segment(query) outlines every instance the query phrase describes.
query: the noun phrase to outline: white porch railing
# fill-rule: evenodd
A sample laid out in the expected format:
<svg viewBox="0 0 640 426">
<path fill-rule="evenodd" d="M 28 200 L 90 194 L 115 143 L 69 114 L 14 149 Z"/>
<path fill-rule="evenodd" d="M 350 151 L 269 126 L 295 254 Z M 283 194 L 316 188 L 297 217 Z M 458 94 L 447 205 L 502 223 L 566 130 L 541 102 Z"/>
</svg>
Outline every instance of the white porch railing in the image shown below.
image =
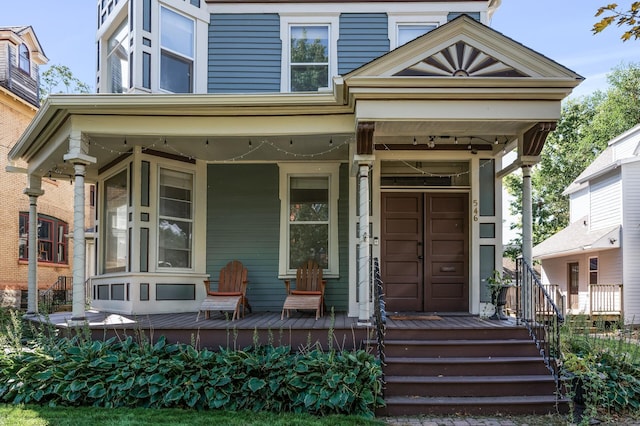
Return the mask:
<svg viewBox="0 0 640 426">
<path fill-rule="evenodd" d="M 591 284 L 589 287 L 590 313 L 593 315 L 623 315 L 623 284 Z"/>
</svg>

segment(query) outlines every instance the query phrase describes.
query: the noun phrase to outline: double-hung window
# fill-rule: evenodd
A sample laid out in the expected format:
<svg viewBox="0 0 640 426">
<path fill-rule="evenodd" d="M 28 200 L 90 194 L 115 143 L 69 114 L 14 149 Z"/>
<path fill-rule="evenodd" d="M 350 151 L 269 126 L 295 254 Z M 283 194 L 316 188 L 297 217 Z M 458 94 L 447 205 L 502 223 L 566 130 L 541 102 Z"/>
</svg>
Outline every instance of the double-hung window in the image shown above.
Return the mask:
<svg viewBox="0 0 640 426">
<path fill-rule="evenodd" d="M 160 70 L 160 89 L 175 93 L 193 93 L 194 56 L 194 44 L 195 24 L 193 20 L 172 10 L 161 6 L 161 36 L 160 41 L 161 47 Z"/>
<path fill-rule="evenodd" d="M 316 166 L 289 164 L 281 164 L 280 168 L 281 228 L 280 261 L 280 276 L 295 274 L 297 268 L 309 260 L 315 260 L 324 270 L 327 275 L 338 275 L 338 241 L 337 222 L 338 176 L 339 165 L 320 164 Z"/>
<path fill-rule="evenodd" d="M 281 21 L 281 37 L 283 41 L 283 74 L 281 88 L 283 92 L 313 92 L 330 87 L 332 77 L 337 75 L 337 59 L 336 46 L 338 23 L 337 17 L 321 18 L 310 19 L 305 17 L 303 22 L 291 17 L 284 16 Z"/>
<path fill-rule="evenodd" d="M 159 201 L 158 224 L 158 268 L 191 268 L 192 264 L 193 218 L 193 186 L 194 180 L 192 174 L 178 171 L 160 168 L 159 177 Z"/>
<path fill-rule="evenodd" d="M 67 245 L 67 238 L 68 226 L 66 222 L 50 216 L 38 215 L 38 219 L 37 246 L 36 253 L 38 261 L 59 264 L 68 264 Z M 19 213 L 19 260 L 28 260 L 28 247 L 29 215 L 28 211 Z"/>
</svg>

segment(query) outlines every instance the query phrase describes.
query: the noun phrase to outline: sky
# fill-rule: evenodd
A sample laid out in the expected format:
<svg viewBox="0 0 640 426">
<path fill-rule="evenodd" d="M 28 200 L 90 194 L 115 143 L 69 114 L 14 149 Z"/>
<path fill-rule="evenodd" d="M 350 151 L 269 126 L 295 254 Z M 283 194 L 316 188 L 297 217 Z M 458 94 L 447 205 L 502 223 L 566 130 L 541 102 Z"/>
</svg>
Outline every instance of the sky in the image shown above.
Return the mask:
<svg viewBox="0 0 640 426">
<path fill-rule="evenodd" d="M 572 96 L 582 96 L 607 87 L 605 75 L 613 68 L 623 63 L 640 63 L 640 40 L 623 42 L 619 39 L 620 29 L 614 26 L 597 35 L 592 35 L 591 28 L 596 19 L 594 15 L 598 7 L 611 2 L 608 0 L 502 0 L 502 4 L 493 17 L 491 26 L 499 32 L 565 66 L 586 78 Z M 37 36 L 51 65 L 67 65 L 76 77 L 90 86 L 93 92 L 95 85 L 96 51 L 95 44 L 96 22 L 96 0 L 29 0 L 25 5 L 1 0 L 14 6 L 0 8 L 0 26 L 32 25 Z M 621 6 L 628 6 L 631 0 L 620 0 Z"/>
</svg>

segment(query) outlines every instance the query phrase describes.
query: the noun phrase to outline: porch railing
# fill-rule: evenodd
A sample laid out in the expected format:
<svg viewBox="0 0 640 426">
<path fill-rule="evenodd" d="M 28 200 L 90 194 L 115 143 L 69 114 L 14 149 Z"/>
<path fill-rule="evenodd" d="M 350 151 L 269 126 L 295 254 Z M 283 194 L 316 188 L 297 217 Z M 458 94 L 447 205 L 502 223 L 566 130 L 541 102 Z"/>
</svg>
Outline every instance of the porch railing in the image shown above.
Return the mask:
<svg viewBox="0 0 640 426">
<path fill-rule="evenodd" d="M 546 290 L 554 304 L 558 307 L 559 310 L 562 315 L 566 315 L 566 296 L 561 292 L 559 284 L 542 284 L 543 288 Z"/>
<path fill-rule="evenodd" d="M 383 289 L 383 282 L 382 282 L 378 258 L 374 258 L 373 265 L 374 291 L 374 313 L 375 327 L 377 342 L 377 347 L 378 355 L 382 365 L 385 366 L 385 345 L 384 341 L 386 326 L 386 313 Z"/>
<path fill-rule="evenodd" d="M 590 312 L 593 315 L 623 315 L 623 284 L 589 284 Z"/>
<path fill-rule="evenodd" d="M 561 392 L 558 361 L 560 354 L 560 328 L 564 321 L 564 316 L 545 287 L 541 283 L 534 271 L 521 257 L 516 263 L 516 281 L 519 295 L 518 318 L 527 328 L 542 356 L 547 367 L 551 372 L 555 380 L 557 389 Z"/>
<path fill-rule="evenodd" d="M 51 313 L 59 306 L 68 304 L 71 300 L 72 282 L 72 277 L 68 276 L 59 276 L 56 282 L 40 294 L 39 306 L 42 312 Z"/>
</svg>

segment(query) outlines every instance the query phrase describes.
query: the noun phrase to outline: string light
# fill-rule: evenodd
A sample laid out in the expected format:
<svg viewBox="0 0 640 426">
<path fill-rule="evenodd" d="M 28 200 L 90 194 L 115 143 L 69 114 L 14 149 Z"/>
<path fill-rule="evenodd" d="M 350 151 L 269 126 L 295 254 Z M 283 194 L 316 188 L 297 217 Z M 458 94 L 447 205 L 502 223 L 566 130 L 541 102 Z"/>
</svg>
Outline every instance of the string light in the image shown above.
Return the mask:
<svg viewBox="0 0 640 426">
<path fill-rule="evenodd" d="M 444 178 L 449 178 L 460 177 L 471 173 L 471 169 L 463 172 L 448 174 L 437 174 L 426 171 L 416 166 L 422 166 L 422 162 L 417 162 L 415 166 L 408 162 L 404 160 L 400 160 L 403 164 L 413 170 L 418 172 L 425 176 L 429 177 Z M 491 163 L 490 161 L 483 163 L 481 163 L 479 167 L 482 168 Z M 386 145 L 388 144 L 383 144 L 385 150 L 390 151 L 392 150 Z"/>
</svg>

